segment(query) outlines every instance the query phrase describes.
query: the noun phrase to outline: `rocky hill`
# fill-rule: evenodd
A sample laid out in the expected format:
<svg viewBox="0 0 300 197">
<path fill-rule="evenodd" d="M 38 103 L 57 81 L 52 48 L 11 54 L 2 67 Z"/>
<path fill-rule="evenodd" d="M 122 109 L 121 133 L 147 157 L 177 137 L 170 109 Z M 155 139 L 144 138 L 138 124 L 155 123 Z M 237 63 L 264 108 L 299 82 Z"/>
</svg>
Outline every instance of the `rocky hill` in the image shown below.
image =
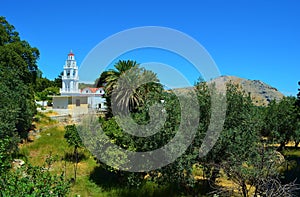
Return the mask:
<svg viewBox="0 0 300 197">
<path fill-rule="evenodd" d="M 284 95 L 275 88 L 259 80 L 251 80 L 237 77 L 233 76 L 222 76 L 210 81 L 217 83 L 215 84 L 232 82 L 234 84 L 238 84 L 246 93 L 250 93 L 251 97 L 253 101 L 256 105 L 266 105 L 272 100 L 278 100 L 282 99 Z M 218 88 L 218 85 L 215 86 Z"/>
<path fill-rule="evenodd" d="M 226 87 L 225 84 L 231 82 L 231 83 L 239 85 L 239 86 L 246 94 L 246 95 L 250 93 L 250 95 L 255 105 L 262 106 L 266 105 L 272 100 L 278 100 L 282 99 L 284 95 L 275 88 L 259 80 L 251 80 L 237 77 L 233 76 L 222 76 L 208 82 L 210 85 L 210 83 L 214 83 L 216 88 L 221 92 L 224 92 Z M 177 88 L 173 89 L 176 90 L 180 93 L 186 93 L 188 89 L 192 88 L 191 87 L 187 87 L 185 88 Z"/>
</svg>

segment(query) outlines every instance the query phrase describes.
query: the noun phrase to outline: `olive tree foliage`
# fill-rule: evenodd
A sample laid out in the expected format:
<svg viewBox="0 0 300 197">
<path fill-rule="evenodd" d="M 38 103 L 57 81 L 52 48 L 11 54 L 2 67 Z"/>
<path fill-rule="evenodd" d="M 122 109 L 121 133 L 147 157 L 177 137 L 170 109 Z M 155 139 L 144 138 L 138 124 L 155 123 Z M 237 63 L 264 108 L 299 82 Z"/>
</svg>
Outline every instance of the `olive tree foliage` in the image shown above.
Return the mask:
<svg viewBox="0 0 300 197">
<path fill-rule="evenodd" d="M 125 117 L 124 122 L 132 118 L 140 126 L 134 127 L 122 128 L 117 123 L 118 116 L 105 120 L 101 119 L 100 123 L 104 134 L 109 137 L 109 141 L 100 135 L 95 135 L 95 131 L 86 129 L 81 126 L 77 126 L 80 131 L 82 129 L 84 141 L 89 141 L 88 147 L 92 153 L 105 159 L 110 163 L 106 165 L 99 160 L 106 169 L 117 174 L 121 181 L 127 183 L 127 185 L 137 187 L 149 180 L 151 180 L 161 184 L 176 184 L 180 189 L 184 189 L 194 184 L 192 174 L 192 165 L 198 155 L 199 148 L 191 147 L 185 147 L 184 144 L 178 143 L 177 146 L 167 150 L 163 154 L 164 160 L 172 160 L 173 156 L 179 150 L 187 148 L 189 150 L 168 165 L 164 167 L 146 172 L 131 172 L 121 171 L 119 167 L 130 169 L 135 167 L 128 164 L 131 160 L 133 156 L 130 154 L 126 155 L 119 151 L 115 150 L 113 153 L 109 146 L 105 146 L 108 142 L 113 143 L 123 149 L 136 152 L 143 152 L 155 150 L 164 146 L 175 137 L 178 131 L 181 123 L 181 110 L 180 103 L 175 94 L 171 92 L 165 92 L 159 95 L 155 94 L 151 96 L 148 94 L 148 100 L 138 112 L 133 113 L 131 117 Z M 154 103 L 161 102 L 159 99 L 164 100 L 163 108 L 160 108 L 162 114 L 166 114 L 164 121 L 160 128 L 147 128 L 142 126 L 149 124 L 149 119 L 153 114 L 148 111 Z M 157 129 L 156 133 L 147 137 L 139 137 L 128 134 L 124 131 L 133 130 L 143 133 L 152 132 L 152 129 Z M 160 163 L 160 160 L 155 160 L 156 156 L 154 154 L 152 159 L 142 161 L 145 166 L 154 166 L 156 162 Z M 185 117 L 186 116 L 190 115 L 186 121 L 187 122 L 191 121 L 194 115 L 193 109 L 191 109 L 186 111 Z M 183 132 L 190 132 L 187 124 L 182 125 Z M 179 138 L 183 138 L 189 135 L 181 134 L 180 133 Z M 183 98 L 183 102 L 188 102 L 188 95 L 186 99 Z M 85 125 L 91 125 L 89 122 Z M 140 129 L 145 128 L 145 130 Z"/>
<path fill-rule="evenodd" d="M 104 157 L 110 163 L 107 165 L 98 160 L 107 170 L 117 173 L 120 181 L 132 186 L 139 186 L 149 179 L 161 185 L 170 184 L 174 186 L 179 190 L 195 196 L 197 192 L 197 181 L 193 175 L 193 166 L 198 165 L 203 169 L 205 180 L 209 181 L 213 187 L 217 187 L 217 183 L 221 173 L 234 183 L 230 190 L 238 191 L 241 196 L 272 196 L 281 195 L 292 196 L 298 188 L 294 183 L 283 185 L 280 181 L 280 174 L 278 169 L 282 164 L 282 155 L 269 145 L 274 142 L 270 137 L 266 142 L 262 135 L 267 127 L 265 119 L 268 108 L 254 106 L 251 100 L 251 96 L 242 91 L 240 87 L 231 83 L 227 84 L 226 96 L 227 110 L 223 129 L 216 143 L 206 156 L 200 158 L 199 151 L 211 123 L 213 94 L 216 89 L 215 85 L 200 81 L 194 87 L 199 108 L 189 109 L 185 111 L 182 107 L 182 100 L 186 105 L 195 106 L 191 102 L 190 95 L 182 93 L 181 103 L 176 91 L 150 91 L 143 99 L 143 104 L 131 112 L 129 117 L 121 117 L 125 123 L 132 119 L 140 126 L 134 127 L 124 124 L 119 125 L 121 116 L 116 116 L 106 119 L 101 119 L 100 124 L 103 134 L 109 137 L 97 136 L 92 128 L 78 127 L 84 133 L 84 137 L 90 136 L 89 148 L 93 154 Z M 108 143 L 113 143 L 119 147 L 131 151 L 146 152 L 163 147 L 174 138 L 181 126 L 183 114 L 187 117 L 184 121 L 188 120 L 192 122 L 194 117 L 198 117 L 196 134 L 188 147 L 178 143 L 177 149 L 187 148 L 182 155 L 164 167 L 146 172 L 129 172 L 121 171 L 119 167 L 130 169 L 128 162 L 132 158 L 121 151 L 109 149 Z M 149 124 L 154 114 L 150 107 L 162 100 L 164 101 L 161 117 L 163 124 L 155 134 L 144 137 L 139 137 L 131 135 L 125 131 L 136 131 L 144 134 L 152 131 L 142 126 Z M 167 151 L 164 156 L 171 158 L 176 149 Z M 153 161 L 144 161 L 144 166 L 151 166 Z M 218 188 L 217 192 L 225 193 L 224 188 Z M 189 127 L 183 127 L 185 132 L 190 132 Z M 220 93 L 218 99 L 223 99 L 224 95 Z M 292 102 L 284 100 L 285 106 Z M 227 193 L 230 192 L 225 188 Z"/>
<path fill-rule="evenodd" d="M 129 117 L 125 117 L 123 121 L 127 122 L 132 118 L 139 126 L 135 127 L 125 126 L 121 127 L 117 122 L 119 115 L 108 119 L 101 119 L 100 124 L 104 134 L 109 137 L 109 140 L 95 134 L 89 123 L 86 124 L 88 128 L 79 125 L 78 129 L 83 132 L 84 141 L 89 141 L 89 148 L 94 155 L 105 157 L 111 155 L 109 166 L 99 161 L 108 170 L 117 173 L 121 180 L 132 186 L 139 186 L 149 179 L 162 185 L 167 184 L 175 185 L 177 189 L 193 194 L 196 182 L 193 176 L 193 164 L 198 163 L 199 149 L 209 123 L 210 93 L 205 82 L 190 92 L 185 90 L 164 91 L 160 93 L 157 91 L 150 91 L 146 94 L 144 104 L 140 106 L 135 112 L 131 113 Z M 145 172 L 126 172 L 119 170 L 120 165 L 130 169 L 126 162 L 131 159 L 129 155 L 125 155 L 118 151 L 112 152 L 106 145 L 109 141 L 122 148 L 131 151 L 145 152 L 158 149 L 163 147 L 175 137 L 176 134 L 179 139 L 177 146 L 164 151 L 164 159 L 172 161 L 170 164 L 161 168 Z M 146 134 L 154 129 L 157 129 L 157 133 L 144 137 L 133 136 L 124 131 L 133 130 Z M 195 133 L 194 140 L 189 141 L 187 145 L 182 142 L 185 142 L 191 132 L 191 124 L 196 128 Z M 153 115 L 158 111 L 158 116 L 154 116 L 154 120 L 159 120 L 155 125 L 160 125 L 160 127 L 147 128 L 142 126 L 148 125 L 152 121 Z M 145 166 L 153 166 L 153 162 L 161 162 L 160 160 L 154 161 L 155 160 L 143 161 Z M 182 155 L 174 160 L 171 159 L 181 150 L 184 150 Z M 163 108 L 155 108 L 152 112 L 154 104 L 160 104 Z M 197 132 L 199 122 L 201 126 L 201 133 Z M 199 103 L 199 108 L 197 108 L 193 102 Z M 178 134 L 180 128 L 182 133 Z M 191 96 L 198 100 L 193 100 Z M 200 114 L 198 110 L 202 110 Z M 110 154 L 103 154 L 104 152 Z"/>
<path fill-rule="evenodd" d="M 206 157 L 199 159 L 204 169 L 206 176 L 217 189 L 217 193 L 225 194 L 226 191 L 229 195 L 233 195 L 234 191 L 238 191 L 241 196 L 247 197 L 252 195 L 257 196 L 275 196 L 279 194 L 286 196 L 292 196 L 299 187 L 293 183 L 283 185 L 280 181 L 280 174 L 278 169 L 282 164 L 284 160 L 283 156 L 273 148 L 269 146 L 271 142 L 262 140 L 261 132 L 266 126 L 264 120 L 264 109 L 253 105 L 250 96 L 241 91 L 240 87 L 234 84 L 228 83 L 226 92 L 227 102 L 227 109 L 224 127 L 216 144 Z M 233 187 L 227 188 L 217 187 L 216 184 L 220 175 L 220 170 L 224 173 L 226 177 L 234 183 Z M 283 188 L 290 188 L 285 190 Z"/>
<path fill-rule="evenodd" d="M 120 61 L 115 66 L 116 70 L 111 70 L 102 74 L 98 83 L 106 83 L 106 90 L 108 97 L 115 96 L 116 106 L 129 108 L 130 114 L 123 113 L 117 114 L 113 117 L 101 121 L 101 126 L 104 134 L 110 138 L 110 141 L 121 148 L 133 151 L 143 152 L 158 149 L 167 144 L 175 135 L 179 128 L 181 116 L 181 109 L 179 101 L 177 97 L 173 92 L 162 91 L 162 87 L 158 82 L 156 75 L 152 72 L 139 67 L 134 61 Z M 174 162 L 169 167 L 149 172 L 139 173 L 131 173 L 120 171 L 116 163 L 127 166 L 126 160 L 131 159 L 117 151 L 111 154 L 110 166 L 106 166 L 108 170 L 116 172 L 121 177 L 130 185 L 138 186 L 147 180 L 143 177 L 147 176 L 150 179 L 155 179 L 158 181 L 168 180 L 168 182 L 179 182 L 183 183 L 187 177 L 183 169 L 190 165 L 188 173 L 192 170 L 187 156 L 180 157 Z M 95 136 L 92 141 L 94 141 L 90 147 L 98 153 L 95 154 L 100 155 L 104 152 L 109 152 L 106 145 L 99 145 L 100 143 L 105 144 L 102 139 L 95 140 Z M 132 131 L 144 134 L 150 133 L 154 129 L 158 130 L 156 133 L 147 137 L 139 137 L 128 134 L 124 131 Z M 136 123 L 137 127 L 130 127 L 125 124 L 119 125 L 120 121 L 128 122 L 132 120 Z M 145 161 L 145 165 L 152 166 L 154 161 Z M 164 156 L 168 159 L 172 157 L 172 154 L 166 152 Z M 130 84 L 129 89 L 123 88 L 128 81 Z M 154 127 L 146 127 L 152 121 Z M 185 113 L 192 113 L 192 110 L 186 110 Z M 163 175 L 158 180 L 158 173 Z M 121 91 L 113 92 L 114 88 Z M 109 103 L 113 98 L 108 98 Z M 188 101 L 188 98 L 182 98 Z M 84 131 L 86 136 L 88 132 Z M 169 150 L 171 152 L 176 150 Z M 184 120 L 187 122 L 190 120 Z"/>
<path fill-rule="evenodd" d="M 296 97 L 285 97 L 279 101 L 271 101 L 267 107 L 265 111 L 265 116 L 264 121 L 266 122 L 263 133 L 266 136 L 276 143 L 280 144 L 278 150 L 280 151 L 284 148 L 287 143 L 291 141 L 294 137 L 297 142 L 298 137 L 296 132 L 297 128 L 297 113 L 295 105 L 296 103 Z"/>
<path fill-rule="evenodd" d="M 239 149 L 246 146 L 240 147 L 235 142 L 244 143 L 238 138 L 241 138 L 240 134 L 247 126 L 247 122 L 250 115 L 251 106 L 252 104 L 250 98 L 244 95 L 239 89 L 240 88 L 232 83 L 227 84 L 226 97 L 227 108 L 225 120 L 222 132 L 221 132 L 218 140 L 213 148 L 206 157 L 200 159 L 200 161 L 203 165 L 206 173 L 207 178 L 214 182 L 219 176 L 219 170 L 218 166 L 229 157 L 232 152 L 232 149 L 238 148 Z M 250 146 L 255 139 L 251 138 L 250 139 L 245 137 L 244 139 L 250 140 L 250 142 L 244 144 Z M 206 122 L 205 128 L 209 122 Z M 207 111 L 209 111 L 209 104 Z M 236 146 L 237 147 L 231 147 Z"/>
<path fill-rule="evenodd" d="M 282 99 L 278 101 L 272 100 L 269 104 L 265 109 L 264 120 L 266 123 L 262 131 L 262 135 L 273 141 L 271 142 L 279 144 L 278 151 L 282 151 L 287 143 L 294 141 L 296 147 L 298 147 L 300 140 L 300 104 L 299 93 L 297 97 L 289 96 Z"/>
</svg>

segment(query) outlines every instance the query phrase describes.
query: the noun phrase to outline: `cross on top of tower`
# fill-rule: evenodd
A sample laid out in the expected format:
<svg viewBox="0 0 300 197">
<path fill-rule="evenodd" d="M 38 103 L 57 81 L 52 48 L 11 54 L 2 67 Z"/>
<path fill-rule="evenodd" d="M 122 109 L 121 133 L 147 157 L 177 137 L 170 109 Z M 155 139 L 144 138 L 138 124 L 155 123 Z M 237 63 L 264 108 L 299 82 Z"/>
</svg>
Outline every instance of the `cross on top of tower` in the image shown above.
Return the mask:
<svg viewBox="0 0 300 197">
<path fill-rule="evenodd" d="M 68 55 L 69 56 L 74 56 L 74 54 L 71 49 Z"/>
</svg>

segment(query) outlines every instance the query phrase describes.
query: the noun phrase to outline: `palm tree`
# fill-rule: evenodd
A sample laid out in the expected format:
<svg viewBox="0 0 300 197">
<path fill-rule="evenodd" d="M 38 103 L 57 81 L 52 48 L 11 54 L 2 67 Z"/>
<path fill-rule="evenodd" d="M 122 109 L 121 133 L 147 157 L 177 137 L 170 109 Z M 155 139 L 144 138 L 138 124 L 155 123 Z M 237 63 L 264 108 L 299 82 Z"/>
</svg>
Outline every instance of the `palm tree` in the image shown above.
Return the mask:
<svg viewBox="0 0 300 197">
<path fill-rule="evenodd" d="M 135 67 L 139 65 L 135 62 L 137 61 L 127 60 L 128 61 L 123 60 L 120 60 L 114 65 L 115 69 L 111 69 L 102 73 L 98 82 L 97 87 L 105 85 L 106 94 L 109 95 L 111 95 L 112 91 L 116 86 L 116 84 L 121 75 L 130 70 L 130 69 Z"/>
<path fill-rule="evenodd" d="M 116 111 L 122 114 L 134 111 L 139 106 L 143 104 L 147 96 L 151 91 L 160 92 L 162 91 L 162 86 L 158 83 L 159 81 L 156 74 L 143 68 L 140 68 L 136 61 L 129 60 L 125 61 L 120 61 L 115 64 L 115 69 L 111 69 L 102 73 L 98 82 L 97 87 L 101 86 L 105 83 L 105 88 L 106 94 L 107 104 L 110 110 Z"/>
</svg>

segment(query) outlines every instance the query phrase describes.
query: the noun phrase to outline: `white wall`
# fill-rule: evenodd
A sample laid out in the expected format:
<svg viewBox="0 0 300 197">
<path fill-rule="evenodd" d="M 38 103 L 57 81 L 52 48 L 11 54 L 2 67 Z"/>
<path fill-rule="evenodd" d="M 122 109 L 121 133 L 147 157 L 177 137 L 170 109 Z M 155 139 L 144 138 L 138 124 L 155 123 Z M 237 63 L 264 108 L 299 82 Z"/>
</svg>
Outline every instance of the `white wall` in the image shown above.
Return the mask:
<svg viewBox="0 0 300 197">
<path fill-rule="evenodd" d="M 53 109 L 68 109 L 68 97 L 53 97 Z"/>
<path fill-rule="evenodd" d="M 99 104 L 101 104 L 101 108 L 106 109 L 105 104 L 105 99 L 99 96 L 91 96 L 87 98 L 89 99 L 88 100 L 89 108 L 97 109 L 99 108 Z"/>
</svg>

